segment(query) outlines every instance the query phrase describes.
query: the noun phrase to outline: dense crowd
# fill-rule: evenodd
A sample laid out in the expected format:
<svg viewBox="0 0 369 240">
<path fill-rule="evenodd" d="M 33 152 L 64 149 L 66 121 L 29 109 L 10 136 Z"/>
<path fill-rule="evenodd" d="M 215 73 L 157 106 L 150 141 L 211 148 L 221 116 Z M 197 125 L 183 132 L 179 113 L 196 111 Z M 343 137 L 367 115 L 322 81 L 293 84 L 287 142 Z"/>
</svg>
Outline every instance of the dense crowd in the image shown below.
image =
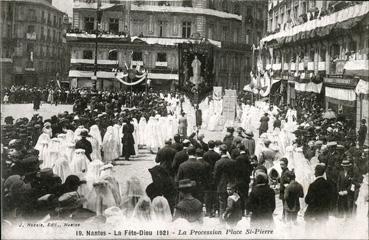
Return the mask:
<svg viewBox="0 0 369 240">
<path fill-rule="evenodd" d="M 368 167 L 368 148 L 363 145 L 367 131 L 364 119 L 357 134 L 351 123 L 329 111 L 325 112 L 314 98 L 297 104 L 301 109 L 297 110 L 290 106 L 273 106 L 263 102 L 241 104 L 239 122 L 227 127 L 224 139 L 204 141 L 205 136 L 197 131 L 192 132 L 191 125 L 206 127 L 210 114 L 202 119 L 197 115 L 195 124 L 187 124 L 186 114 L 181 114 L 183 99 L 178 95 L 151 93 L 135 93 L 131 95 L 119 93 L 102 93 L 98 94 L 81 94 L 75 101 L 73 113 L 65 112 L 45 120 L 37 114 L 29 120 L 24 118 L 13 121 L 12 117 L 7 117 L 3 127 L 2 176 L 5 199 L 4 218 L 10 220 L 21 217 L 44 217 L 47 213 L 54 219 L 69 219 L 110 222 L 119 219 L 129 219 L 141 221 L 171 221 L 184 218 L 191 223 L 203 223 L 203 217 L 219 217 L 221 223 L 234 226 L 245 216 L 250 216 L 252 226 L 273 227 L 273 216 L 276 206 L 276 191 L 283 204 L 283 220 L 289 222 L 296 222 L 297 214 L 303 210 L 307 222 L 312 224 L 327 220 L 329 215 L 351 217 L 355 212 L 357 200 L 368 194 L 363 180 L 367 181 Z M 149 169 L 153 182 L 144 189 L 137 177 L 132 177 L 127 183 L 123 193 L 112 173 L 115 160 L 122 155 L 128 160 L 130 156 L 136 154 L 135 143 L 151 148 L 153 144 L 142 139 L 161 139 L 155 146 L 157 166 Z M 157 120 L 156 131 L 145 128 L 153 118 Z M 301 206 L 299 199 L 305 197 L 306 210 Z M 169 134 L 159 135 L 164 125 Z M 177 124 L 177 131 L 169 130 L 172 125 Z M 140 137 L 136 132 L 149 133 Z"/>
</svg>

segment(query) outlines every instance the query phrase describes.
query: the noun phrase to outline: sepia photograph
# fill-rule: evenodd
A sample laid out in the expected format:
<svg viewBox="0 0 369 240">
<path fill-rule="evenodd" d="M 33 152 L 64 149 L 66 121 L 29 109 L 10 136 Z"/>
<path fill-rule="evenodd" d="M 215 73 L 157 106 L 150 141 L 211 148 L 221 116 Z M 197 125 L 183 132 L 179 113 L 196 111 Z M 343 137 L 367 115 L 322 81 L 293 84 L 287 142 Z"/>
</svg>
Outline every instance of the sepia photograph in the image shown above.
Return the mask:
<svg viewBox="0 0 369 240">
<path fill-rule="evenodd" d="M 367 127 L 369 118 L 369 1 L 291 0 L 0 0 L 1 158 L 1 239 L 281 239 L 368 239 L 369 203 L 368 189 L 369 167 L 369 135 Z"/>
</svg>

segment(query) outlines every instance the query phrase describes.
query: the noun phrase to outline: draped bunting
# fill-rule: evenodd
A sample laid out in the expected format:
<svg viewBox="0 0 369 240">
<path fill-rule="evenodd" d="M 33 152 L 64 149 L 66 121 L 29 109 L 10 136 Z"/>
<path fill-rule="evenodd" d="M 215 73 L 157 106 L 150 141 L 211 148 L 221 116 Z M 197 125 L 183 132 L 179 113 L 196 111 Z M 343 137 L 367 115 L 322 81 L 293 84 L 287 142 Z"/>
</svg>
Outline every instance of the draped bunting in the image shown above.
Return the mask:
<svg viewBox="0 0 369 240">
<path fill-rule="evenodd" d="M 118 81 L 125 85 L 132 86 L 136 85 L 140 83 L 144 80 L 146 79 L 147 73 L 145 72 L 144 74 L 140 75 L 136 75 L 137 78 L 141 78 L 140 79 L 134 82 L 129 83 L 129 82 L 124 81 L 123 78 L 126 78 L 128 75 L 128 73 L 126 74 L 117 75 L 116 78 Z"/>
<path fill-rule="evenodd" d="M 322 83 L 318 84 L 316 84 L 312 82 L 307 83 L 303 83 L 295 82 L 295 90 L 302 92 L 309 92 L 320 93 L 322 88 Z"/>
<path fill-rule="evenodd" d="M 369 82 L 365 81 L 360 79 L 355 89 L 355 91 L 357 95 L 364 94 L 368 95 L 369 93 Z"/>
<path fill-rule="evenodd" d="M 302 39 L 311 38 L 317 36 L 321 37 L 329 34 L 332 30 L 337 29 L 349 29 L 362 20 L 365 15 L 369 12 L 369 2 L 363 2 L 363 3 L 347 8 L 329 15 L 325 16 L 320 19 L 315 19 L 296 26 L 290 29 L 273 34 L 266 37 L 261 40 L 261 44 L 273 41 L 274 40 L 280 43 L 295 41 Z"/>
<path fill-rule="evenodd" d="M 328 98 L 329 97 L 341 100 L 350 101 L 355 101 L 356 99 L 356 95 L 354 90 L 348 89 L 333 88 L 329 87 L 325 87 L 325 94 Z"/>
</svg>

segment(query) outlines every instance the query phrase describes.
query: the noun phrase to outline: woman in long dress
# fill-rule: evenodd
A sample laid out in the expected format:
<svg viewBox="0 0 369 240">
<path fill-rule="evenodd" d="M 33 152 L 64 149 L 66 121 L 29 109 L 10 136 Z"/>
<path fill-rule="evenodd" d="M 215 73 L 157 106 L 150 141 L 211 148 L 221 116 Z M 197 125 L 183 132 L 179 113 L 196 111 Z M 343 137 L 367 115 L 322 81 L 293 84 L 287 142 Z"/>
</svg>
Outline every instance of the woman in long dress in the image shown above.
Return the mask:
<svg viewBox="0 0 369 240">
<path fill-rule="evenodd" d="M 69 175 L 71 175 L 71 170 L 69 164 L 69 162 L 65 153 L 63 152 L 60 153 L 59 156 L 54 166 L 53 171 L 53 172 L 61 178 L 62 182 L 63 184 Z"/>
<path fill-rule="evenodd" d="M 39 151 L 39 160 L 43 161 L 40 167 L 41 168 L 47 168 L 47 166 L 50 166 L 49 155 L 49 145 L 51 138 L 52 133 L 51 126 L 44 124 L 46 125 L 43 129 L 43 133 L 39 136 L 38 140 L 34 148 Z"/>
<path fill-rule="evenodd" d="M 89 160 L 87 158 L 85 154 L 85 150 L 83 149 L 76 149 L 71 163 L 70 166 L 72 174 L 73 174 L 77 175 L 82 173 L 83 174 L 87 171 L 88 167 Z"/>
<path fill-rule="evenodd" d="M 94 125 L 90 127 L 90 130 L 89 135 L 92 136 L 87 139 L 91 142 L 92 148 L 91 159 L 94 160 L 100 160 L 101 162 L 102 158 L 101 153 L 102 141 L 101 137 L 100 132 L 97 125 Z"/>
<path fill-rule="evenodd" d="M 109 126 L 104 136 L 103 141 L 102 147 L 104 155 L 103 156 L 103 162 L 107 163 L 112 161 L 115 160 L 115 152 L 114 154 L 115 142 L 113 132 L 113 127 L 111 126 Z"/>
<path fill-rule="evenodd" d="M 154 198 L 152 202 L 153 218 L 155 222 L 159 222 L 168 223 L 172 222 L 172 217 L 170 207 L 166 198 L 162 196 L 158 196 Z"/>
<path fill-rule="evenodd" d="M 138 126 L 139 124 L 138 129 L 138 144 L 141 145 L 147 145 L 147 140 L 145 138 L 145 132 L 147 131 L 146 126 L 147 126 L 146 119 L 143 117 L 141 117 Z"/>
<path fill-rule="evenodd" d="M 129 218 L 133 215 L 133 211 L 139 200 L 143 195 L 144 197 L 144 191 L 142 187 L 142 185 L 140 181 L 137 176 L 133 176 L 128 180 L 127 180 L 123 197 L 121 206 L 119 207 L 121 208 L 123 212 L 125 217 Z"/>
<path fill-rule="evenodd" d="M 135 153 L 138 154 L 138 137 L 139 139 L 138 133 L 139 135 L 138 130 L 139 132 L 138 128 L 139 128 L 138 122 L 136 118 L 133 118 L 131 122 L 131 123 L 134 127 L 133 137 L 134 141 L 134 145 Z"/>
<path fill-rule="evenodd" d="M 132 217 L 135 220 L 141 223 L 142 225 L 142 222 L 148 222 L 152 221 L 153 216 L 153 212 L 151 204 L 151 199 L 146 196 L 144 196 L 140 198 L 133 212 Z"/>
</svg>

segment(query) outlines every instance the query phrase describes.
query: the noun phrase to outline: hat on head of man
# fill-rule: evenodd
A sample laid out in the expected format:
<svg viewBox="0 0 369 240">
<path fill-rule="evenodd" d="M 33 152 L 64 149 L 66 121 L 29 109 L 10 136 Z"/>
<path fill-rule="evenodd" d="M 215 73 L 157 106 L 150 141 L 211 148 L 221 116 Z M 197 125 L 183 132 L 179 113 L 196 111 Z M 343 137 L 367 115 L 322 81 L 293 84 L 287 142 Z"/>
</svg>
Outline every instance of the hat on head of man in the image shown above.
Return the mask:
<svg viewBox="0 0 369 240">
<path fill-rule="evenodd" d="M 348 159 L 344 159 L 341 164 L 342 167 L 348 167 L 352 166 L 352 164 Z"/>
</svg>

